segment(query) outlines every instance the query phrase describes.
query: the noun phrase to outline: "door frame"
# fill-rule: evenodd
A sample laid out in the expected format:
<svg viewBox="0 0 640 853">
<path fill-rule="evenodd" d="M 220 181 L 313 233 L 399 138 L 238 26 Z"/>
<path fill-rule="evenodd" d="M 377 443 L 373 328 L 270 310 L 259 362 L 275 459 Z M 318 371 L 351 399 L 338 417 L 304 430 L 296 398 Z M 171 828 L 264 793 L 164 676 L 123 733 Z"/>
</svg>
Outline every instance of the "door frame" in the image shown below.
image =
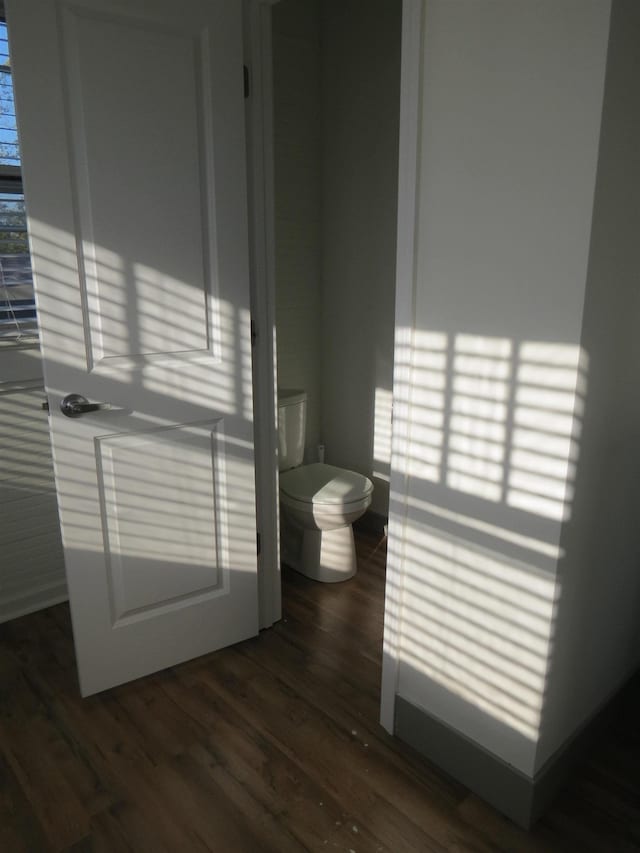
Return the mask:
<svg viewBox="0 0 640 853">
<path fill-rule="evenodd" d="M 250 300 L 254 335 L 252 355 L 257 528 L 259 536 L 258 570 L 259 624 L 260 629 L 269 627 L 281 618 L 281 582 L 279 528 L 279 489 L 277 455 L 278 444 L 277 425 L 277 364 L 275 306 L 275 240 L 273 134 L 273 95 L 271 7 L 279 0 L 243 0 L 243 16 L 245 63 L 248 92 L 245 103 L 250 257 Z"/>
<path fill-rule="evenodd" d="M 252 85 L 247 111 L 248 165 L 252 235 L 252 293 L 254 317 L 260 323 L 254 356 L 260 364 L 254 366 L 254 396 L 256 435 L 258 520 L 263 526 L 263 550 L 259 570 L 261 576 L 260 625 L 272 615 L 274 621 L 280 617 L 281 586 L 279 556 L 277 442 L 277 401 L 275 315 L 275 252 L 273 146 L 273 101 L 271 7 L 279 0 L 244 0 L 248 38 L 245 44 Z M 407 397 L 411 382 L 411 369 L 398 354 L 411 347 L 415 288 L 415 243 L 423 24 L 424 0 L 402 0 L 401 77 L 400 98 L 394 359 L 388 543 L 385 597 L 380 723 L 393 735 L 399 662 L 399 621 L 401 616 L 403 579 L 402 560 L 408 504 Z M 259 504 L 269 499 L 277 511 L 269 516 Z"/>
<path fill-rule="evenodd" d="M 422 59 L 424 0 L 402 0 L 401 68 L 398 165 L 398 199 L 396 265 L 394 364 L 393 375 L 389 514 L 384 619 L 380 723 L 390 734 L 394 734 L 395 710 L 399 668 L 399 627 L 401 618 L 404 580 L 403 561 L 409 499 L 410 464 L 409 443 L 409 396 L 412 380 L 412 369 L 407 354 L 412 352 L 416 277 L 415 250 L 417 218 L 418 150 L 420 138 Z"/>
</svg>

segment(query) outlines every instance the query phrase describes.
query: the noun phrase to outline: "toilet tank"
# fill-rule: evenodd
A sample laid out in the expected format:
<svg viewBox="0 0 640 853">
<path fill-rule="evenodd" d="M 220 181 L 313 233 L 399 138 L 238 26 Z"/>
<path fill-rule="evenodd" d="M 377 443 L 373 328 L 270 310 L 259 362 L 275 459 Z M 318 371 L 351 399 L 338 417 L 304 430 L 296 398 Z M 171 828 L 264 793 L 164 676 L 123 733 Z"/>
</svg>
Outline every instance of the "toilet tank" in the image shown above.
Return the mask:
<svg viewBox="0 0 640 853">
<path fill-rule="evenodd" d="M 279 471 L 285 471 L 298 466 L 302 464 L 304 455 L 306 420 L 306 404 L 307 396 L 305 391 L 298 389 L 278 389 L 278 436 L 279 458 Z"/>
</svg>

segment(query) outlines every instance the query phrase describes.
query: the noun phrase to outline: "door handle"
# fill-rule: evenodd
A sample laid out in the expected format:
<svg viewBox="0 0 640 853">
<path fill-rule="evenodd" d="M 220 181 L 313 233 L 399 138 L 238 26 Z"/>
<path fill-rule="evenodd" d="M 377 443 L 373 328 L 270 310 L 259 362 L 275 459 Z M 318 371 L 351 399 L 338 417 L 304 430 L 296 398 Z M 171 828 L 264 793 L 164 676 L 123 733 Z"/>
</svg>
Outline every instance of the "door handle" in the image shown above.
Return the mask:
<svg viewBox="0 0 640 853">
<path fill-rule="evenodd" d="M 110 403 L 91 403 L 84 397 L 78 394 L 69 394 L 63 398 L 60 404 L 60 409 L 65 416 L 72 418 L 78 417 L 84 414 L 91 412 L 110 409 Z"/>
</svg>

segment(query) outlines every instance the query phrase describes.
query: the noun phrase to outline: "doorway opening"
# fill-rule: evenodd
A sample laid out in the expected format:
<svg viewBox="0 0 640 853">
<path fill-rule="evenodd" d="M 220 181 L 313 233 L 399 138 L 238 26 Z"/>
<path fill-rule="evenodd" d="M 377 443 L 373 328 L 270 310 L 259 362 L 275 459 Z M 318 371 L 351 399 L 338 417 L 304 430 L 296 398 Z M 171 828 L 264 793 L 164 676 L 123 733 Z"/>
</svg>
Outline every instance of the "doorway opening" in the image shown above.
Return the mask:
<svg viewBox="0 0 640 853">
<path fill-rule="evenodd" d="M 254 225 L 254 250 L 263 263 L 253 262 L 267 293 L 267 305 L 258 305 L 268 346 L 275 329 L 277 373 L 267 377 L 266 407 L 257 399 L 256 435 L 265 434 L 277 421 L 277 388 L 300 389 L 308 394 L 304 465 L 320 460 L 370 477 L 375 485 L 373 502 L 361 525 L 382 536 L 388 512 L 393 358 L 401 33 L 402 0 L 393 3 L 335 2 L 331 0 L 281 0 L 273 5 L 249 4 L 247 40 L 253 103 L 248 103 L 252 210 L 260 212 L 260 201 L 267 195 L 262 215 Z M 279 565 L 276 543 L 263 559 L 264 577 L 269 577 L 269 558 Z M 278 598 L 281 577 L 273 571 L 272 602 Z M 258 517 L 262 491 L 258 485 Z"/>
</svg>

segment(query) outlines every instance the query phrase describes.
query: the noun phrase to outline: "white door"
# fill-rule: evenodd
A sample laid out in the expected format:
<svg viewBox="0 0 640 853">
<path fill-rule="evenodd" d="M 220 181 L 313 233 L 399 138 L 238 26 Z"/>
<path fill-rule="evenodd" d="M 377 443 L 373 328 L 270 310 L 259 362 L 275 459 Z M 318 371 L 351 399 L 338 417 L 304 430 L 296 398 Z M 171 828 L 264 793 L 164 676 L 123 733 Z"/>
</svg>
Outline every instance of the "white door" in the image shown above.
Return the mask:
<svg viewBox="0 0 640 853">
<path fill-rule="evenodd" d="M 240 2 L 236 0 L 32 0 L 7 2 L 13 68 L 64 549 L 82 694 L 86 695 L 246 638 L 258 631 L 251 369 Z M 68 418 L 60 408 L 69 393 L 106 406 Z"/>
</svg>

